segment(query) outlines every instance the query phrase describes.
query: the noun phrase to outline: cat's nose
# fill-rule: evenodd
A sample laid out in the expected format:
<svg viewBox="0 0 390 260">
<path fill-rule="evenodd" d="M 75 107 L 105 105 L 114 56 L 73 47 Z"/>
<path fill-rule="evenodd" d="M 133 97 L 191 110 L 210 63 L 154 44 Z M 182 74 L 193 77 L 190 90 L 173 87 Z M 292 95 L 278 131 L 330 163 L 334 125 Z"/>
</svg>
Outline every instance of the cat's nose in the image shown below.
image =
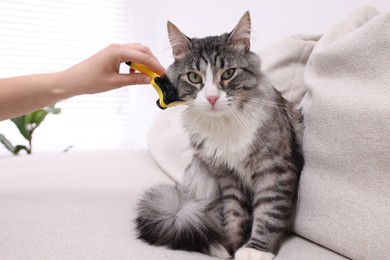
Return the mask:
<svg viewBox="0 0 390 260">
<path fill-rule="evenodd" d="M 213 107 L 217 101 L 219 97 L 220 96 L 208 96 L 206 97 L 209 102 Z"/>
</svg>

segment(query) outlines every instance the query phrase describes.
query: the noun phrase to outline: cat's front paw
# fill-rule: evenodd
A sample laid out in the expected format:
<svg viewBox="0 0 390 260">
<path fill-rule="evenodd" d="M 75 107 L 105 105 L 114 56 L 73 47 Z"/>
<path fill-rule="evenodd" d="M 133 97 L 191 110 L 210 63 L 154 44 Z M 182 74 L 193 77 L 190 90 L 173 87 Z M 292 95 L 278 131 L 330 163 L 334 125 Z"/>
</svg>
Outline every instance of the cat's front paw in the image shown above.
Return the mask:
<svg viewBox="0 0 390 260">
<path fill-rule="evenodd" d="M 267 252 L 260 251 L 252 248 L 245 247 L 241 247 L 235 254 L 235 260 L 270 260 L 274 259 L 275 255 L 271 253 Z"/>
</svg>

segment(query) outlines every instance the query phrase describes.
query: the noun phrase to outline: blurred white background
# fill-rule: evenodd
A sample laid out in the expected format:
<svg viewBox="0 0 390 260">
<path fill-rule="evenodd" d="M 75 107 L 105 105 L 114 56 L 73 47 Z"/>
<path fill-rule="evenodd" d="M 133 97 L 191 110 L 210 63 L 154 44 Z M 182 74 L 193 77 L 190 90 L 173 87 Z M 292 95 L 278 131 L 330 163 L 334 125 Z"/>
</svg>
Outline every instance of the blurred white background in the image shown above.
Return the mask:
<svg viewBox="0 0 390 260">
<path fill-rule="evenodd" d="M 70 0 L 55 1 L 47 0 L 0 0 L 0 77 L 5 77 L 36 73 L 52 72 L 64 69 L 88 57 L 111 43 L 140 42 L 150 47 L 164 66 L 168 66 L 173 60 L 166 30 L 166 20 L 172 21 L 186 34 L 191 37 L 200 37 L 220 34 L 231 31 L 243 13 L 249 9 L 252 17 L 252 50 L 257 50 L 273 44 L 291 34 L 321 34 L 355 9 L 364 5 L 374 6 L 381 12 L 390 10 L 390 0 L 354 1 L 342 0 L 338 1 L 300 0 L 290 1 L 284 0 L 264 1 L 242 0 L 208 0 L 186 1 L 170 0 L 166 1 L 150 0 L 141 1 L 129 0 L 90 0 L 86 1 Z M 154 118 L 159 111 L 155 104 L 157 96 L 152 87 L 148 85 L 126 87 L 118 90 L 96 95 L 86 95 L 59 102 L 57 106 L 63 110 L 60 115 L 49 115 L 34 134 L 34 152 L 61 152 L 69 147 L 70 151 L 79 150 L 92 150 L 146 148 L 146 134 Z M 10 139 L 15 145 L 26 143 L 10 120 L 0 122 L 0 132 Z M 9 153 L 0 144 L 0 155 Z M 127 66 L 123 66 L 123 71 L 128 70 Z"/>
</svg>

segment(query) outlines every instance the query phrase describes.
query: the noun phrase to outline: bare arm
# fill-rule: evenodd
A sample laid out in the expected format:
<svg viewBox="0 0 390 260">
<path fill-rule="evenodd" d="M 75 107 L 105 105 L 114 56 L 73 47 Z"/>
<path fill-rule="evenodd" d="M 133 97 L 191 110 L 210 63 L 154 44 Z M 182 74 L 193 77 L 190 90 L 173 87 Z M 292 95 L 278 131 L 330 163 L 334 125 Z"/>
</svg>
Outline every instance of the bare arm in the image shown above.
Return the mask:
<svg viewBox="0 0 390 260">
<path fill-rule="evenodd" d="M 164 69 L 152 53 L 148 48 L 139 44 L 126 44 L 122 45 L 112 44 L 102 50 L 89 58 L 61 72 L 31 75 L 0 79 L 0 120 L 15 117 L 36 110 L 54 103 L 60 100 L 83 94 L 92 94 L 107 91 L 128 85 L 139 84 L 149 84 L 151 79 L 146 75 L 137 73 L 123 74 L 118 73 L 121 62 L 132 61 L 146 65 L 156 72 L 160 74 L 164 73 Z"/>
</svg>

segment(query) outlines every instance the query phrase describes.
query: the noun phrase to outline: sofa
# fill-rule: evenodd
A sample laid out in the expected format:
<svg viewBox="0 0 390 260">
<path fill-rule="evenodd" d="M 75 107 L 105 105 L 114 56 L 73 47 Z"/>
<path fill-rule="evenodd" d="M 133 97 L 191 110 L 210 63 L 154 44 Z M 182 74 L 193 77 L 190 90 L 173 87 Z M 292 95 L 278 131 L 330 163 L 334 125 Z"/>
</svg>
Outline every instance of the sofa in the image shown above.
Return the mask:
<svg viewBox="0 0 390 260">
<path fill-rule="evenodd" d="M 363 7 L 352 13 L 322 35 L 293 35 L 260 52 L 264 70 L 284 97 L 303 110 L 305 126 L 303 142 L 305 165 L 300 178 L 296 215 L 291 232 L 283 242 L 276 260 L 328 260 L 355 259 L 380 260 L 390 259 L 390 16 L 390 12 L 378 13 L 373 7 Z M 0 158 L 0 260 L 38 259 L 214 259 L 204 254 L 172 250 L 162 247 L 151 246 L 137 239 L 134 224 L 137 202 L 144 190 L 158 183 L 176 184 L 181 182 L 184 169 L 191 159 L 192 151 L 179 117 L 185 106 L 179 106 L 161 112 L 155 120 L 148 136 L 148 150 L 129 150 L 35 154 L 30 156 L 8 156 Z"/>
</svg>

